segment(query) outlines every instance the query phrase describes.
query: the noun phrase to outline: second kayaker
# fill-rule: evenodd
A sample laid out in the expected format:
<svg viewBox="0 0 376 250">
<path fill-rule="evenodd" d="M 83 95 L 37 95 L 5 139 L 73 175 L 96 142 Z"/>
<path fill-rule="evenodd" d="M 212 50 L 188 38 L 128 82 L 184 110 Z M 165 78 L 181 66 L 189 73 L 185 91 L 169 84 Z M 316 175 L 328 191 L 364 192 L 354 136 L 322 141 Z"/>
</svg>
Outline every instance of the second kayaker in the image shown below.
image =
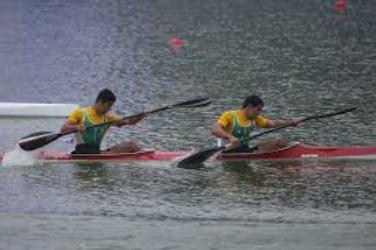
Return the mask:
<svg viewBox="0 0 376 250">
<path fill-rule="evenodd" d="M 251 95 L 244 100 L 242 107 L 229 111 L 225 111 L 214 124 L 212 128 L 212 134 L 218 138 L 218 146 L 221 146 L 226 143 L 232 144 L 232 149 L 228 150 L 228 152 L 247 152 L 260 151 L 264 152 L 287 146 L 287 143 L 280 139 L 271 139 L 263 141 L 252 147 L 249 147 L 248 142 L 242 143 L 241 140 L 248 138 L 253 130 L 257 127 L 260 128 L 273 128 L 288 125 L 292 125 L 296 126 L 300 123 L 301 119 L 290 119 L 284 120 L 274 119 L 269 119 L 261 114 L 263 109 L 264 103 L 260 97 L 256 95 Z"/>
</svg>

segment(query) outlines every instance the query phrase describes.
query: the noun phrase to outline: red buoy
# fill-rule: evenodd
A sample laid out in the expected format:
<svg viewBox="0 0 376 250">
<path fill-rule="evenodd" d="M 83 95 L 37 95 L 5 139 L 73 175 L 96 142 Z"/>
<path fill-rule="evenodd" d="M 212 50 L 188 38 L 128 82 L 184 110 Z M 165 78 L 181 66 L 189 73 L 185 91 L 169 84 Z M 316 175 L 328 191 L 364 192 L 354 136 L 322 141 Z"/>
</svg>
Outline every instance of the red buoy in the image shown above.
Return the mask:
<svg viewBox="0 0 376 250">
<path fill-rule="evenodd" d="M 169 40 L 169 44 L 172 51 L 173 52 L 175 53 L 180 51 L 181 47 L 184 45 L 184 41 L 180 38 L 176 37 L 171 37 Z"/>
<path fill-rule="evenodd" d="M 335 7 L 337 10 L 337 11 L 342 12 L 346 9 L 347 5 L 346 0 L 336 0 Z"/>
<path fill-rule="evenodd" d="M 183 44 L 183 40 L 177 37 L 174 37 L 170 38 L 169 42 L 171 46 L 182 46 Z"/>
</svg>

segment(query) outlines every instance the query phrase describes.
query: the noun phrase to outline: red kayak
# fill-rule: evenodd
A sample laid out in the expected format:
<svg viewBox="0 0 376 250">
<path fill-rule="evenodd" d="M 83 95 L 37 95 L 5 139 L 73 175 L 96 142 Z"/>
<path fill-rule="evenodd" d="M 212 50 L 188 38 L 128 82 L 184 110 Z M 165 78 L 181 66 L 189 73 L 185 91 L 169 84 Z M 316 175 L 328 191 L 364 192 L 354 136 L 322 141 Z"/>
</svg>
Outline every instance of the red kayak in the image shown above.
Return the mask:
<svg viewBox="0 0 376 250">
<path fill-rule="evenodd" d="M 326 159 L 376 159 L 376 146 L 332 146 L 310 145 L 297 142 L 293 142 L 286 147 L 273 151 L 261 153 L 262 152 L 246 153 L 230 153 L 218 155 L 215 159 L 218 160 L 247 160 L 270 159 L 280 159 L 295 160 L 311 158 Z M 176 160 L 191 153 L 188 151 L 173 151 L 148 149 L 141 152 L 132 153 L 110 154 L 100 154 L 92 155 L 88 154 L 82 155 L 72 155 L 62 152 L 38 152 L 38 158 L 39 158 L 47 162 L 74 162 L 93 161 L 97 162 L 118 161 L 167 161 Z"/>
</svg>

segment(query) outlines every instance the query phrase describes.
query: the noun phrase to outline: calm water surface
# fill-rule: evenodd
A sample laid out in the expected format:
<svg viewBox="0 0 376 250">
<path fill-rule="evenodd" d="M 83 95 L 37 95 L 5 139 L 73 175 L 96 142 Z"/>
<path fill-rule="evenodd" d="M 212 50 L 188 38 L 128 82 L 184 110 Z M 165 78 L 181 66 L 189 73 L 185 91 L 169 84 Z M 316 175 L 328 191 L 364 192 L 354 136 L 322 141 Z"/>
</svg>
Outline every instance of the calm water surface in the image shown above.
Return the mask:
<svg viewBox="0 0 376 250">
<path fill-rule="evenodd" d="M 223 110 L 237 107 L 248 94 L 255 93 L 261 95 L 266 103 L 265 115 L 272 118 L 301 117 L 356 106 L 358 110 L 347 115 L 309 123 L 282 132 L 285 139 L 312 143 L 335 144 L 375 144 L 376 126 L 376 44 L 375 7 L 372 1 L 349 1 L 346 11 L 342 15 L 332 8 L 334 1 L 309 0 L 263 1 L 252 0 L 226 1 L 120 1 L 2 0 L 0 6 L 0 101 L 57 102 L 72 102 L 85 106 L 92 102 L 100 88 L 112 88 L 118 97 L 115 110 L 124 115 L 199 96 L 211 96 L 214 105 L 200 109 L 167 111 L 149 117 L 138 126 L 110 130 L 104 142 L 105 146 L 133 137 L 149 147 L 186 150 L 214 145 L 208 129 Z M 303 161 L 292 162 L 256 161 L 251 162 L 208 162 L 203 169 L 196 171 L 177 169 L 168 162 L 111 163 L 107 164 L 61 164 L 0 168 L 0 249 L 376 249 L 376 163 L 372 161 Z M 9 151 L 21 136 L 39 130 L 57 131 L 63 121 L 58 119 L 18 119 L 0 118 L 0 152 Z M 50 149 L 69 150 L 72 146 L 65 138 L 51 145 Z M 183 38 L 183 46 L 175 51 L 169 44 L 169 38 Z"/>
</svg>

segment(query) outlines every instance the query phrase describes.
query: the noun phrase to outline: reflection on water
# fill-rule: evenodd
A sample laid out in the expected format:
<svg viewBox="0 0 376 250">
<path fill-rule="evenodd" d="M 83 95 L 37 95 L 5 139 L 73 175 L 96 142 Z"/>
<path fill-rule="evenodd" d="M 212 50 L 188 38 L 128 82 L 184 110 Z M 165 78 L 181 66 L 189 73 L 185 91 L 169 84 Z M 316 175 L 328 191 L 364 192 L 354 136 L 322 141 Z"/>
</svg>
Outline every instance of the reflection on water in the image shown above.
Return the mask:
<svg viewBox="0 0 376 250">
<path fill-rule="evenodd" d="M 306 208 L 322 209 L 326 210 L 366 209 L 374 210 L 369 204 L 374 204 L 375 200 L 368 196 L 371 189 L 375 186 L 372 182 L 373 176 L 375 172 L 374 163 L 370 161 L 357 162 L 329 160 L 331 161 L 283 161 L 279 162 L 275 161 L 258 161 L 257 163 L 227 162 L 223 163 L 224 171 L 231 173 L 231 175 L 234 185 L 247 190 L 253 187 L 261 194 L 265 189 L 269 192 L 267 196 L 279 197 L 275 202 L 284 206 L 301 209 Z"/>
</svg>

